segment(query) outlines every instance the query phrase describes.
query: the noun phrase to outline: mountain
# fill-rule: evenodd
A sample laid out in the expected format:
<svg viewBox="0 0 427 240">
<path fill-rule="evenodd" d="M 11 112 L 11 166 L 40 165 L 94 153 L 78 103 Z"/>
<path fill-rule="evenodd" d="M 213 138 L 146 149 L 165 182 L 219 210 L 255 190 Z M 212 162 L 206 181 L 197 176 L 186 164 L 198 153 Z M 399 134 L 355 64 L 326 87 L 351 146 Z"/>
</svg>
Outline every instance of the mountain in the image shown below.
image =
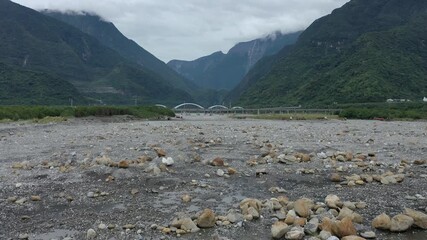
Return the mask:
<svg viewBox="0 0 427 240">
<path fill-rule="evenodd" d="M 229 90 L 235 87 L 243 77 L 258 60 L 265 56 L 273 55 L 285 46 L 294 44 L 299 36 L 301 32 L 287 34 L 283 34 L 277 32 L 264 38 L 257 39 L 252 41 L 239 43 L 229 50 L 227 54 L 220 52 L 216 52 L 208 56 L 202 57 L 193 61 L 171 60 L 168 65 L 183 76 L 191 80 L 195 83 L 203 87 L 217 90 L 222 89 Z"/>
<path fill-rule="evenodd" d="M 278 106 L 303 104 L 312 106 L 339 103 L 372 102 L 383 102 L 389 98 L 420 100 L 427 94 L 427 1 L 419 0 L 353 0 L 338 9 L 334 10 L 331 14 L 317 20 L 303 32 L 295 45 L 287 51 L 282 51 L 275 56 L 269 67 L 261 64 L 254 67 L 252 72 L 245 77 L 245 81 L 232 92 L 234 98 L 239 98 L 237 104 L 247 106 L 262 106 L 269 105 Z"/>
<path fill-rule="evenodd" d="M 73 99 L 74 104 L 82 104 L 86 103 L 83 97 L 72 84 L 58 77 L 41 72 L 32 71 L 0 63 L 0 105 L 12 105 L 16 104 L 33 105 L 65 105 L 70 104 L 70 99 Z"/>
<path fill-rule="evenodd" d="M 7 0 L 0 0 L 0 61 L 7 66 L 11 66 L 17 71 L 17 75 L 28 74 L 32 72 L 42 73 L 47 75 L 46 81 L 65 81 L 72 84 L 87 101 L 101 101 L 108 104 L 130 104 L 134 102 L 134 98 L 138 97 L 138 101 L 146 104 L 151 103 L 176 104 L 178 102 L 187 101 L 192 99 L 189 93 L 174 86 L 169 82 L 149 69 L 131 62 L 121 56 L 115 51 L 103 45 L 96 39 L 67 24 Z M 45 82 L 45 87 L 52 83 Z M 27 86 L 30 91 L 31 86 Z"/>
<path fill-rule="evenodd" d="M 196 85 L 181 76 L 156 57 L 133 41 L 124 36 L 116 27 L 114 24 L 103 19 L 99 16 L 93 13 L 81 12 L 83 13 L 71 12 L 63 12 L 44 10 L 42 13 L 78 28 L 81 31 L 90 35 L 95 38 L 104 45 L 114 50 L 123 57 L 142 66 L 143 66 L 159 75 L 168 81 L 174 86 L 193 94 L 197 89 Z"/>
</svg>

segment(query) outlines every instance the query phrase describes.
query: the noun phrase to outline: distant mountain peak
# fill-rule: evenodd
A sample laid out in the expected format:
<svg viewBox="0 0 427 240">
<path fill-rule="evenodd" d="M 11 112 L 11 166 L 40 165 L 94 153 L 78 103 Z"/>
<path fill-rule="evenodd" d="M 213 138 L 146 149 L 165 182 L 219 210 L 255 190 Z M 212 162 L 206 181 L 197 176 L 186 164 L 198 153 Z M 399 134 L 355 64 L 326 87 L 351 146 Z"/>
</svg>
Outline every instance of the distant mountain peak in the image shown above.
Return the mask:
<svg viewBox="0 0 427 240">
<path fill-rule="evenodd" d="M 296 40 L 301 32 L 284 34 L 278 31 L 269 34 L 261 38 L 245 42 L 238 43 L 234 46 L 225 54 L 220 51 L 215 52 L 207 56 L 202 57 L 192 61 L 187 61 L 173 60 L 168 63 L 174 70 L 196 83 L 204 87 L 218 90 L 223 89 L 229 90 L 236 86 L 253 65 L 263 57 L 275 54 L 285 46 L 294 44 Z"/>
<path fill-rule="evenodd" d="M 104 22 L 111 23 L 111 22 L 97 13 L 96 12 L 81 10 L 82 11 L 70 10 L 64 10 L 64 11 L 52 9 L 44 9 L 39 12 L 46 14 L 47 15 L 55 13 L 59 14 L 77 16 L 85 16 L 92 17 Z"/>
<path fill-rule="evenodd" d="M 164 78 L 147 68 L 140 66 L 126 58 L 94 37 L 68 24 L 36 11 L 10 1 L 0 0 L 0 61 L 6 65 L 0 67 L 1 96 L 0 103 L 15 104 L 23 103 L 40 104 L 63 103 L 69 101 L 69 92 L 75 96 L 79 95 L 89 102 L 102 98 L 103 102 L 110 104 L 133 104 L 135 96 L 140 96 L 140 102 L 148 103 L 174 103 L 192 99 L 188 92 L 179 88 L 169 79 Z M 96 26 L 101 22 L 104 29 L 92 28 L 89 23 L 87 30 L 102 31 L 106 30 L 117 31 L 109 24 L 99 21 L 100 17 L 92 17 Z M 42 94 L 50 94 L 49 98 L 39 97 L 39 101 L 31 101 L 30 92 Z M 125 37 L 117 33 L 117 35 L 105 35 L 106 39 L 112 40 Z M 76 21 L 90 17 L 84 16 Z M 177 75 L 166 66 L 165 68 Z M 31 86 L 37 86 L 34 90 Z"/>
<path fill-rule="evenodd" d="M 54 11 L 45 11 L 44 14 L 71 25 L 88 34 L 94 37 L 104 45 L 116 51 L 125 58 L 157 74 L 177 88 L 182 89 L 190 93 L 197 90 L 197 86 L 178 74 L 163 62 L 132 40 L 123 35 L 115 25 L 109 21 L 104 19 L 96 13 L 84 11 L 75 12 L 71 11 L 62 12 Z"/>
</svg>

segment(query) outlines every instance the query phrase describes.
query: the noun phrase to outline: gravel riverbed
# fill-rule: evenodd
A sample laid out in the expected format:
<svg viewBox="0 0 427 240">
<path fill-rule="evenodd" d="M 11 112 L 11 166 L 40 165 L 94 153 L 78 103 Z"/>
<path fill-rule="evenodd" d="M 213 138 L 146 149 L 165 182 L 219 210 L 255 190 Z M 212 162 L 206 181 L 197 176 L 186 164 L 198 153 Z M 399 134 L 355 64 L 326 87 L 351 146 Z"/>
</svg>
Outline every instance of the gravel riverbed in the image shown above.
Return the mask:
<svg viewBox="0 0 427 240">
<path fill-rule="evenodd" d="M 277 239 L 291 239 L 287 236 L 302 229 L 302 239 L 320 239 L 320 226 L 309 235 L 306 223 L 316 218 L 321 222 L 326 217 L 334 220 L 348 208 L 358 235 L 373 231 L 378 239 L 427 239 L 427 232 L 414 224 L 400 233 L 376 229 L 371 224 L 375 216 L 385 213 L 392 217 L 410 208 L 424 214 L 427 210 L 427 122 L 372 121 L 348 120 L 285 121 L 234 119 L 223 116 L 194 115 L 168 121 L 145 121 L 124 117 L 71 119 L 65 122 L 46 124 L 37 124 L 26 122 L 0 123 L 0 239 L 224 239 L 272 239 L 273 225 L 287 221 L 283 236 Z M 296 207 L 300 199 L 307 199 L 309 212 L 306 217 Z M 336 194 L 340 203 L 336 208 L 329 206 L 324 198 Z"/>
</svg>

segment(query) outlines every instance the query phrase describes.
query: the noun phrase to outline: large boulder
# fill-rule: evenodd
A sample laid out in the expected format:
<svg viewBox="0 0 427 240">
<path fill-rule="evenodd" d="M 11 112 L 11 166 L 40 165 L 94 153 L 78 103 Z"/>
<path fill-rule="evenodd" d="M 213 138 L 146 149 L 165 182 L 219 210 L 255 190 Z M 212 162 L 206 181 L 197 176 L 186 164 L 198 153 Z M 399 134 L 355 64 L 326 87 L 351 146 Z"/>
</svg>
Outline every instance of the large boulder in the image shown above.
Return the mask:
<svg viewBox="0 0 427 240">
<path fill-rule="evenodd" d="M 280 239 L 288 232 L 290 227 L 285 223 L 281 221 L 277 221 L 272 225 L 271 230 L 272 237 L 275 239 Z"/>
<path fill-rule="evenodd" d="M 377 228 L 375 229 L 388 230 L 390 229 L 391 222 L 391 219 L 387 214 L 383 213 L 380 215 L 379 215 L 373 219 L 372 223 L 372 227 Z"/>
<path fill-rule="evenodd" d="M 414 224 L 420 228 L 425 229 L 427 229 L 427 214 L 423 213 L 424 212 L 417 211 L 407 208 L 405 208 L 404 214 L 414 219 Z"/>
<path fill-rule="evenodd" d="M 336 195 L 328 195 L 325 199 L 326 206 L 327 205 L 329 208 L 336 209 L 340 207 L 338 206 L 340 203 L 340 198 Z"/>
<path fill-rule="evenodd" d="M 402 214 L 398 214 L 391 219 L 390 231 L 395 232 L 402 232 L 407 230 L 414 224 L 414 220 L 412 217 Z"/>
<path fill-rule="evenodd" d="M 357 235 L 357 232 L 350 217 L 346 217 L 339 221 L 335 222 L 332 226 L 332 233 L 337 236 L 340 237 L 350 236 L 353 235 Z"/>
<path fill-rule="evenodd" d="M 298 199 L 298 200 L 294 202 L 294 209 L 298 216 L 305 218 L 308 218 L 311 214 L 311 208 L 312 208 L 314 204 L 312 200 L 305 198 L 301 198 L 303 199 Z"/>
<path fill-rule="evenodd" d="M 210 209 L 205 209 L 198 218 L 197 221 L 197 226 L 201 228 L 210 228 L 215 226 L 215 213 Z"/>
</svg>

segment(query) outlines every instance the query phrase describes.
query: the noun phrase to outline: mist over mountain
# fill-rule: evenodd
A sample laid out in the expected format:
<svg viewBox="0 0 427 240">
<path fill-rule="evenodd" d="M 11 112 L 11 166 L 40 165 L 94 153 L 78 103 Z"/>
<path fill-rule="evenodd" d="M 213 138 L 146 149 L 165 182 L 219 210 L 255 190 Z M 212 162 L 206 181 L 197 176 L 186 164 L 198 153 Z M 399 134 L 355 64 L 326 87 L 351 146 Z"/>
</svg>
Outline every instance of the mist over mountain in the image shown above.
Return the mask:
<svg viewBox="0 0 427 240">
<path fill-rule="evenodd" d="M 171 69 L 163 62 L 132 40 L 123 35 L 111 21 L 110 23 L 94 13 L 82 12 L 72 12 L 74 11 L 63 12 L 48 10 L 44 10 L 42 13 L 49 16 L 71 25 L 95 38 L 104 45 L 114 50 L 123 57 L 156 73 L 176 87 L 191 93 L 197 90 L 197 86 L 181 76 Z"/>
<path fill-rule="evenodd" d="M 427 2 L 419 0 L 353 0 L 314 22 L 305 31 L 287 34 L 276 32 L 265 37 L 237 44 L 226 53 L 216 52 L 192 61 L 173 60 L 166 64 L 125 36 L 110 22 L 92 13 L 86 13 L 45 11 L 41 13 L 6 0 L 0 0 L 0 104 L 66 104 L 71 100 L 83 104 L 132 104 L 136 101 L 143 104 L 161 103 L 171 106 L 184 102 L 194 101 L 205 106 L 226 103 L 244 106 L 322 106 L 343 103 L 383 102 L 388 98 L 418 100 L 427 96 Z"/>
<path fill-rule="evenodd" d="M 67 24 L 33 10 L 6 0 L 0 0 L 0 60 L 6 68 L 14 69 L 16 76 L 2 73 L 2 81 L 12 86 L 18 83 L 17 79 L 29 79 L 34 72 L 50 76 L 45 78 L 44 82 L 36 82 L 46 88 L 52 85 L 54 81 L 69 82 L 84 97 L 84 101 L 95 102 L 103 102 L 107 104 L 132 104 L 135 98 L 144 103 L 173 103 L 183 101 L 192 100 L 191 95 L 184 90 L 178 88 L 151 70 L 143 66 L 135 64 L 124 58 L 114 50 L 102 44 L 96 39 Z M 64 92 L 74 92 L 73 88 L 66 84 L 60 84 Z M 10 103 L 10 98 L 3 101 Z M 29 92 L 32 85 L 28 85 Z"/>
<path fill-rule="evenodd" d="M 287 34 L 276 32 L 265 37 L 246 42 L 238 43 L 225 54 L 221 52 L 216 52 L 210 55 L 191 61 L 171 60 L 168 65 L 183 76 L 191 80 L 195 83 L 203 87 L 217 90 L 221 89 L 230 90 L 236 86 L 247 72 L 251 69 L 251 67 L 263 57 L 273 55 L 285 46 L 294 44 L 299 36 L 301 32 Z"/>
<path fill-rule="evenodd" d="M 268 61 L 262 61 L 252 69 L 239 86 L 232 91 L 227 99 L 237 99 L 238 104 L 248 106 L 257 106 L 266 105 L 277 106 L 302 104 L 317 105 L 339 103 L 372 102 L 383 102 L 389 98 L 418 100 L 427 95 L 427 2 L 419 0 L 400 1 L 396 0 L 353 0 L 338 9 L 334 10 L 331 14 L 317 20 L 301 34 L 300 38 L 291 49 L 283 50 Z"/>
</svg>

